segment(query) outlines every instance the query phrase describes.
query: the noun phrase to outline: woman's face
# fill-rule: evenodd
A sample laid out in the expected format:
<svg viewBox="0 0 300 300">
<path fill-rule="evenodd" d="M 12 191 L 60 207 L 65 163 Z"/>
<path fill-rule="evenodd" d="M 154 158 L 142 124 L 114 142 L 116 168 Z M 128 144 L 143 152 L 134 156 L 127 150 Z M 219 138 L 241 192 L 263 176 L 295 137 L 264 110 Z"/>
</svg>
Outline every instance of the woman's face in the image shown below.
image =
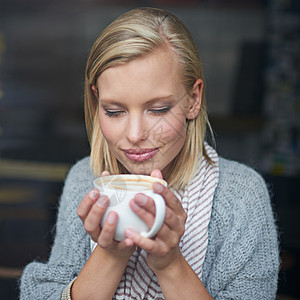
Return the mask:
<svg viewBox="0 0 300 300">
<path fill-rule="evenodd" d="M 99 116 L 100 128 L 112 152 L 118 160 L 130 173 L 143 174 L 149 175 L 154 168 L 162 171 L 164 177 L 168 176 L 172 162 L 183 146 L 186 138 L 186 118 L 196 118 L 194 110 L 196 96 L 198 92 L 201 101 L 201 81 L 195 91 L 189 96 L 180 78 L 177 66 L 169 52 L 162 49 L 157 49 L 152 53 L 140 58 L 135 59 L 123 65 L 108 68 L 100 75 L 97 81 L 97 86 L 99 98 Z"/>
</svg>

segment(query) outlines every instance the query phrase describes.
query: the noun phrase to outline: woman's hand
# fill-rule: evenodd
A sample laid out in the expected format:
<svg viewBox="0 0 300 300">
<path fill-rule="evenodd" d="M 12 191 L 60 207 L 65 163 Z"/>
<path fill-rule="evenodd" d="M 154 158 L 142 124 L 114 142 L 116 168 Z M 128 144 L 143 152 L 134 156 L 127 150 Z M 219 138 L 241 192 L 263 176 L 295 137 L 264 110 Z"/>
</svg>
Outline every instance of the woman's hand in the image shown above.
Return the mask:
<svg viewBox="0 0 300 300">
<path fill-rule="evenodd" d="M 95 242 L 102 248 L 107 250 L 112 254 L 123 257 L 126 256 L 130 256 L 133 252 L 135 248 L 133 241 L 128 238 L 121 242 L 114 241 L 114 234 L 116 227 L 118 219 L 118 214 L 113 211 L 109 213 L 104 225 L 102 229 L 100 226 L 101 220 L 109 204 L 109 200 L 106 196 L 102 196 L 97 189 L 92 189 L 84 198 L 79 205 L 77 211 L 78 215 L 82 221 L 86 232 L 90 235 L 91 239 Z M 107 176 L 110 174 L 106 171 L 100 176 Z"/>
<path fill-rule="evenodd" d="M 169 267 L 174 263 L 178 262 L 183 258 L 179 246 L 179 242 L 185 230 L 185 224 L 187 215 L 182 207 L 181 203 L 174 193 L 159 183 L 154 183 L 153 188 L 154 192 L 160 194 L 164 199 L 166 203 L 166 213 L 164 222 L 160 230 L 153 239 L 145 238 L 139 234 L 128 228 L 125 232 L 127 238 L 147 252 L 147 262 L 149 267 L 154 271 L 160 271 Z M 150 228 L 155 220 L 155 205 L 153 200 L 149 197 L 143 194 L 139 194 L 131 201 L 130 205 L 133 211 L 145 221 Z M 154 170 L 151 175 L 157 177 L 162 178 L 161 174 L 158 170 Z"/>
</svg>

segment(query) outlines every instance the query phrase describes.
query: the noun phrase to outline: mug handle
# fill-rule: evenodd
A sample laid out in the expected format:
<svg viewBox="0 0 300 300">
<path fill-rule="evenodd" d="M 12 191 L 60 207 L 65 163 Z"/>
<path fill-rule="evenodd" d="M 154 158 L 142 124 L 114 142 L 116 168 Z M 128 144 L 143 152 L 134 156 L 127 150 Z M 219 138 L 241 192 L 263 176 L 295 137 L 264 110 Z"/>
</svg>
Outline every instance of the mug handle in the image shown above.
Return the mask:
<svg viewBox="0 0 300 300">
<path fill-rule="evenodd" d="M 166 208 L 165 202 L 163 197 L 159 194 L 154 193 L 150 196 L 153 200 L 155 205 L 156 210 L 155 215 L 155 219 L 150 231 L 145 232 L 145 231 L 140 233 L 140 235 L 146 238 L 150 238 L 154 236 L 160 229 L 164 221 Z"/>
</svg>

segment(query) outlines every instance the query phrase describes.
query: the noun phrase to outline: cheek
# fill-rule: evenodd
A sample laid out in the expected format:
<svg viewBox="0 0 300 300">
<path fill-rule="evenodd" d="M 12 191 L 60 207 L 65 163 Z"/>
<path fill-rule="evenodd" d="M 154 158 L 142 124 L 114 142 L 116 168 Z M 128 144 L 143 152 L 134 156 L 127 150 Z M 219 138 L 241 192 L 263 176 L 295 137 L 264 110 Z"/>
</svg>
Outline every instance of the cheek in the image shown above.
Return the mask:
<svg viewBox="0 0 300 300">
<path fill-rule="evenodd" d="M 106 118 L 105 117 L 101 118 L 99 116 L 99 123 L 100 129 L 104 137 L 108 144 L 114 144 L 114 139 L 115 141 L 116 137 L 118 134 L 117 129 L 119 128 L 114 128 L 117 126 L 114 126 L 113 122 L 110 122 L 110 120 L 106 120 Z"/>
<path fill-rule="evenodd" d="M 160 130 L 161 130 L 162 134 L 161 135 L 161 141 L 165 143 L 166 144 L 170 144 L 167 146 L 172 147 L 176 147 L 173 149 L 169 149 L 172 151 L 179 151 L 177 147 L 181 148 L 183 146 L 186 136 L 186 123 L 185 119 L 180 119 L 180 120 L 172 118 L 170 121 L 170 119 L 165 121 Z"/>
<path fill-rule="evenodd" d="M 182 124 L 180 126 L 174 127 L 173 128 L 171 138 L 170 136 L 171 142 L 174 146 L 174 151 L 179 152 L 183 146 L 184 143 L 186 138 L 186 126 Z"/>
</svg>

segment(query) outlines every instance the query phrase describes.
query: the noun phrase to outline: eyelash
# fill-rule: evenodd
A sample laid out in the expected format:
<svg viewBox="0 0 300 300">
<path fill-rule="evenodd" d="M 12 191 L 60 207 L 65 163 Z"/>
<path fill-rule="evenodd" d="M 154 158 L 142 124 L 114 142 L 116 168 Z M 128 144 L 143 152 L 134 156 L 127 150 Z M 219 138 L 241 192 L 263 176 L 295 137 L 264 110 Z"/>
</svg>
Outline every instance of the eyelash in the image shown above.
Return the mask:
<svg viewBox="0 0 300 300">
<path fill-rule="evenodd" d="M 158 109 L 154 109 L 150 110 L 151 113 L 159 115 L 159 114 L 163 114 L 167 113 L 170 109 L 170 107 L 163 107 L 165 108 Z"/>
<path fill-rule="evenodd" d="M 106 110 L 105 113 L 106 116 L 111 117 L 117 117 L 119 116 L 124 112 L 120 111 L 112 111 Z"/>
<path fill-rule="evenodd" d="M 163 107 L 165 108 L 157 109 L 153 109 L 149 110 L 152 114 L 159 115 L 167 113 L 170 109 L 170 107 Z M 111 118 L 115 117 L 115 118 L 120 116 L 123 112 L 124 111 L 115 111 L 105 110 L 105 115 Z"/>
</svg>

